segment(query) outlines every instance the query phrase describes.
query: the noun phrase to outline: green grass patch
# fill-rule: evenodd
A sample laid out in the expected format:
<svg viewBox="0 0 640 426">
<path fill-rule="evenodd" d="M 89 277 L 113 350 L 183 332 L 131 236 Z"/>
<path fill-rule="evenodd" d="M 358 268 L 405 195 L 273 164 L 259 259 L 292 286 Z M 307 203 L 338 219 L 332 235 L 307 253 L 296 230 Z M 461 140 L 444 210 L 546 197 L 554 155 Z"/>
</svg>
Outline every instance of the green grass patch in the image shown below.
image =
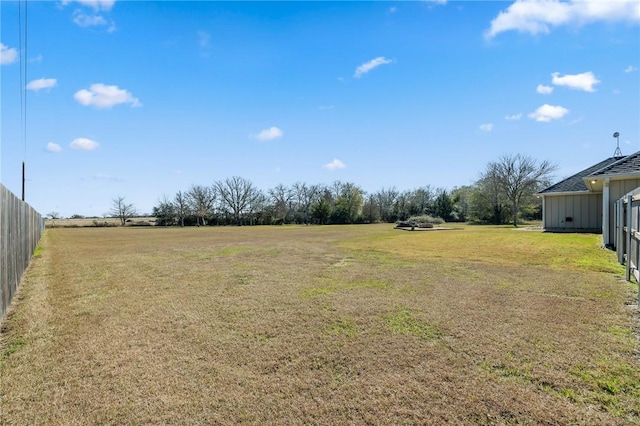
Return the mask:
<svg viewBox="0 0 640 426">
<path fill-rule="evenodd" d="M 333 324 L 325 330 L 330 334 L 337 335 L 345 335 L 351 337 L 355 337 L 358 333 L 358 328 L 355 322 L 350 319 L 346 318 L 338 318 L 333 321 Z"/>
<path fill-rule="evenodd" d="M 17 352 L 28 343 L 24 338 L 20 337 L 15 337 L 10 340 L 6 345 L 2 352 L 2 358 L 5 359 L 9 358 L 12 355 Z"/>
<path fill-rule="evenodd" d="M 329 294 L 333 293 L 337 291 L 335 288 L 323 287 L 315 287 L 313 288 L 305 289 L 300 292 L 300 297 L 303 299 L 311 299 Z"/>
<path fill-rule="evenodd" d="M 395 313 L 385 318 L 386 323 L 392 333 L 419 337 L 423 339 L 431 340 L 439 338 L 441 334 L 440 330 L 436 327 L 415 317 L 412 311 L 406 308 L 403 308 Z"/>
<path fill-rule="evenodd" d="M 373 289 L 388 290 L 390 286 L 385 282 L 375 279 L 369 279 L 371 280 L 359 281 L 348 284 L 345 289 Z"/>
<path fill-rule="evenodd" d="M 42 255 L 43 251 L 43 246 L 42 248 L 41 244 L 37 244 L 36 248 L 34 250 L 33 255 L 34 257 L 38 257 Z"/>
<path fill-rule="evenodd" d="M 251 252 L 256 250 L 255 248 L 243 246 L 239 246 L 237 247 L 230 247 L 218 250 L 212 252 L 213 255 L 220 256 L 230 256 Z"/>
</svg>

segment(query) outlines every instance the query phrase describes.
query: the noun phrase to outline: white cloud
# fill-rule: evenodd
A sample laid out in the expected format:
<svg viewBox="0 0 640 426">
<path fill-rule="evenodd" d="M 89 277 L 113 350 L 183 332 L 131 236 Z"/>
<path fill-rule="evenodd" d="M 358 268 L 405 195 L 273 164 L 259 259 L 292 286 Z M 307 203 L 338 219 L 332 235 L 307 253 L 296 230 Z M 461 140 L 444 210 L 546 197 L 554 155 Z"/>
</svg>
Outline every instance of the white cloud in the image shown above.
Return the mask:
<svg viewBox="0 0 640 426">
<path fill-rule="evenodd" d="M 29 60 L 29 62 L 33 62 L 38 63 L 42 62 L 43 58 L 42 54 L 38 54 L 37 56 Z"/>
<path fill-rule="evenodd" d="M 384 57 L 378 57 L 358 66 L 354 74 L 354 78 L 359 78 L 363 75 L 380 66 L 386 64 L 392 63 L 393 61 Z"/>
<path fill-rule="evenodd" d="M 4 44 L 0 43 L 0 64 L 5 65 L 10 64 L 17 61 L 17 57 L 18 57 L 16 48 L 10 48 Z"/>
<path fill-rule="evenodd" d="M 328 170 L 333 171 L 333 170 L 346 168 L 346 166 L 343 162 L 338 159 L 334 159 L 333 161 L 324 165 L 323 167 Z"/>
<path fill-rule="evenodd" d="M 512 121 L 520 120 L 522 117 L 522 113 L 517 113 L 519 114 L 509 115 L 505 116 L 505 120 Z"/>
<path fill-rule="evenodd" d="M 389 8 L 389 13 L 395 13 L 397 11 L 397 7 L 393 6 Z"/>
<path fill-rule="evenodd" d="M 69 144 L 70 148 L 78 150 L 93 150 L 99 147 L 99 143 L 90 139 L 86 138 L 76 138 Z"/>
<path fill-rule="evenodd" d="M 551 94 L 553 91 L 553 87 L 549 86 L 544 86 L 546 85 L 539 84 L 536 89 L 536 92 L 540 94 Z"/>
<path fill-rule="evenodd" d="M 115 3 L 115 0 L 75 0 L 75 2 L 93 10 L 86 13 L 86 9 L 80 8 L 73 10 L 73 22 L 82 28 L 97 26 L 107 26 L 108 24 L 107 32 L 112 33 L 117 29 L 115 22 L 107 20 L 102 14 L 103 13 L 109 12 Z M 64 0 L 60 3 L 65 6 L 74 2 L 73 0 Z"/>
<path fill-rule="evenodd" d="M 592 87 L 601 82 L 596 78 L 592 72 L 588 72 L 572 75 L 568 75 L 560 76 L 558 72 L 554 72 L 552 75 L 552 84 L 560 86 L 565 86 L 574 89 L 581 90 L 589 92 L 593 92 L 596 90 Z"/>
<path fill-rule="evenodd" d="M 607 21 L 611 22 L 620 21 L 640 22 L 640 2 L 635 0 L 597 1 L 571 0 L 567 1 L 549 0 L 542 1 L 534 0 L 520 0 L 511 4 L 505 11 L 501 11 L 491 22 L 490 28 L 485 32 L 485 37 L 490 39 L 500 33 L 513 30 L 524 33 L 535 34 L 548 34 L 551 27 L 556 27 L 564 25 L 581 25 L 598 21 Z"/>
<path fill-rule="evenodd" d="M 90 15 L 86 14 L 80 10 L 76 10 L 73 14 L 73 22 L 77 24 L 78 26 L 83 27 L 98 26 L 103 25 L 107 25 L 107 20 L 103 17 L 99 15 Z"/>
<path fill-rule="evenodd" d="M 256 139 L 262 141 L 266 141 L 273 140 L 281 138 L 283 134 L 282 130 L 277 127 L 273 126 L 269 128 L 262 130 L 259 134 L 252 136 Z"/>
<path fill-rule="evenodd" d="M 50 142 L 49 142 L 46 147 L 46 150 L 50 152 L 58 152 L 62 151 L 62 147 L 58 144 Z"/>
<path fill-rule="evenodd" d="M 85 106 L 93 106 L 97 108 L 110 108 L 119 104 L 131 104 L 132 107 L 138 107 L 143 106 L 137 98 L 136 98 L 129 92 L 114 85 L 109 86 L 101 83 L 91 85 L 89 90 L 83 89 L 74 94 L 74 99 L 81 104 Z"/>
<path fill-rule="evenodd" d="M 113 6 L 115 4 L 115 0 L 75 0 L 75 2 L 80 4 L 91 8 L 97 11 L 101 10 L 105 11 L 109 11 Z M 65 6 L 74 2 L 74 0 L 63 0 L 61 5 Z"/>
<path fill-rule="evenodd" d="M 630 73 L 638 70 L 638 68 L 634 66 L 630 65 L 623 71 L 626 73 Z"/>
<path fill-rule="evenodd" d="M 532 119 L 539 122 L 548 122 L 555 119 L 559 119 L 569 113 L 569 110 L 561 106 L 555 106 L 544 104 L 528 115 Z"/>
<path fill-rule="evenodd" d="M 485 132 L 489 132 L 493 130 L 494 125 L 491 123 L 484 123 L 486 124 L 482 124 L 479 126 L 480 130 L 484 131 Z"/>
<path fill-rule="evenodd" d="M 55 87 L 57 84 L 57 80 L 52 78 L 48 79 L 42 78 L 40 79 L 34 80 L 28 83 L 26 87 L 29 90 L 38 91 L 44 89 L 49 89 Z"/>
</svg>

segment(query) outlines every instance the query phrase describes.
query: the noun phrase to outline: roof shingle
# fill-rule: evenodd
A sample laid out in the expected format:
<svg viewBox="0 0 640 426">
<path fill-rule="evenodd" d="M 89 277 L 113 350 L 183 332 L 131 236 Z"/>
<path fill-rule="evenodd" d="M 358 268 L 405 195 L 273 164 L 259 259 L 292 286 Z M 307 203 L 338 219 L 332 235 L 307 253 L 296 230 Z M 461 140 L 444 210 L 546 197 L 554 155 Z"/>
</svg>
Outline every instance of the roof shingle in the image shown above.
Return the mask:
<svg viewBox="0 0 640 426">
<path fill-rule="evenodd" d="M 640 151 L 625 157 L 614 163 L 604 167 L 594 172 L 590 176 L 600 176 L 625 175 L 639 173 L 640 175 Z"/>
<path fill-rule="evenodd" d="M 539 194 L 557 193 L 564 192 L 572 192 L 589 191 L 583 179 L 585 176 L 592 176 L 599 171 L 625 158 L 626 157 L 611 157 L 569 177 L 539 192 Z"/>
</svg>

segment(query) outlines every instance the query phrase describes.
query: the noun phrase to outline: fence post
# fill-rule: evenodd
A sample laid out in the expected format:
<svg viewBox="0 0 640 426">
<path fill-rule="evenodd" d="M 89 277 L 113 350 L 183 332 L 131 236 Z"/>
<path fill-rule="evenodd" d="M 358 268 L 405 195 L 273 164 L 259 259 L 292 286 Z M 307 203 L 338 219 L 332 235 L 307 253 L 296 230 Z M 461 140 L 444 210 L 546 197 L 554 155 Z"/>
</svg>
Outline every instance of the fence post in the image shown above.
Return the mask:
<svg viewBox="0 0 640 426">
<path fill-rule="evenodd" d="M 624 204 L 621 200 L 617 200 L 614 205 L 615 228 L 616 232 L 616 252 L 619 265 L 624 263 L 624 253 L 623 246 L 622 242 L 624 237 L 624 228 L 623 224 L 624 210 Z"/>
<path fill-rule="evenodd" d="M 633 232 L 633 227 L 631 226 L 631 222 L 633 211 L 633 195 L 628 194 L 626 199 L 627 207 L 627 232 L 626 236 L 627 256 L 625 277 L 627 281 L 631 281 L 631 264 L 634 262 L 631 262 L 631 235 Z"/>
</svg>

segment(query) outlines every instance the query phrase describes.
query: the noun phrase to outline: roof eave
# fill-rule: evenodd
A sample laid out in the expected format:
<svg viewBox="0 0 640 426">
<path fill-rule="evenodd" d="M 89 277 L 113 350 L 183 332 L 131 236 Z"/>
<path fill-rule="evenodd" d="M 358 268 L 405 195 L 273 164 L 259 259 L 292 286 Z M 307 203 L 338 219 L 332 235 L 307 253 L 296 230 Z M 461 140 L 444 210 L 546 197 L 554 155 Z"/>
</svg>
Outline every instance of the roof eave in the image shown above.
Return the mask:
<svg viewBox="0 0 640 426">
<path fill-rule="evenodd" d="M 583 190 L 579 191 L 572 191 L 552 192 L 548 192 L 546 193 L 540 192 L 535 195 L 544 196 L 555 196 L 576 195 L 580 195 L 597 194 L 597 192 L 592 192 L 588 190 Z"/>
</svg>

